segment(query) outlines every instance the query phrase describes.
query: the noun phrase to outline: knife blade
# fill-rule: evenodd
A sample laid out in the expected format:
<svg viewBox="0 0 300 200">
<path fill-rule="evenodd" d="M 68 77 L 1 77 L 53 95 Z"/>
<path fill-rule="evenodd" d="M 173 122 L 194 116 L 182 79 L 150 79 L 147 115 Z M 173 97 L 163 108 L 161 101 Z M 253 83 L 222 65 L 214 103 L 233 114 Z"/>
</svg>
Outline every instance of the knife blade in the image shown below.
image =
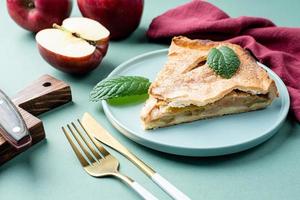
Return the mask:
<svg viewBox="0 0 300 200">
<path fill-rule="evenodd" d="M 1 90 L 0 91 L 0 132 L 1 134 L 11 145 L 17 149 L 20 149 L 28 146 L 31 145 L 32 139 L 27 128 L 25 123 L 21 115 L 16 107 L 6 94 Z"/>
<path fill-rule="evenodd" d="M 105 144 L 116 150 L 132 162 L 149 177 L 168 194 L 174 199 L 177 200 L 190 200 L 190 198 L 178 189 L 153 169 L 142 161 L 132 153 L 116 139 L 103 127 L 88 113 L 84 113 L 81 122 L 86 131 L 93 135 L 96 140 Z"/>
</svg>

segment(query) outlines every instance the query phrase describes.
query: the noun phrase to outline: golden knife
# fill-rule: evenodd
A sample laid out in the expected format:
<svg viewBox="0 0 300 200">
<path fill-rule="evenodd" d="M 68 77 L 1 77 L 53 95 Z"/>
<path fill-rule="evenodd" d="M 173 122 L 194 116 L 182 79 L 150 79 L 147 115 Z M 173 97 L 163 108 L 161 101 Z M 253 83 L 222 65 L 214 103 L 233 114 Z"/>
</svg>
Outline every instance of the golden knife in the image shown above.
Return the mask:
<svg viewBox="0 0 300 200">
<path fill-rule="evenodd" d="M 190 200 L 190 198 L 178 189 L 168 181 L 159 174 L 153 169 L 138 158 L 119 142 L 103 127 L 88 113 L 85 113 L 82 118 L 82 124 L 86 130 L 88 132 L 92 135 L 99 141 L 109 146 L 119 152 L 133 163 L 142 171 L 149 177 L 160 187 L 174 199 L 177 200 Z"/>
</svg>

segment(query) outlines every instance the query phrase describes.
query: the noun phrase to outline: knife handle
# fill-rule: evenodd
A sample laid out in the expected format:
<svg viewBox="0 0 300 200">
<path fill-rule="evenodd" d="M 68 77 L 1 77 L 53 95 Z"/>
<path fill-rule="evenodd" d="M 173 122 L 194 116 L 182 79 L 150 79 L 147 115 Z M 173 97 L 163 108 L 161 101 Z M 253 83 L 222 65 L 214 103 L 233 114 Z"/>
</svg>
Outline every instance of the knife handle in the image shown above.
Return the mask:
<svg viewBox="0 0 300 200">
<path fill-rule="evenodd" d="M 134 181 L 131 185 L 132 189 L 136 191 L 143 199 L 148 200 L 158 200 L 155 196 L 146 189 L 141 185 L 138 182 Z"/>
<path fill-rule="evenodd" d="M 131 161 L 140 169 L 147 175 L 161 188 L 170 196 L 175 200 L 190 200 L 190 198 L 185 194 L 177 188 L 166 179 L 156 172 L 149 166 L 142 161 L 127 149 L 124 149 L 120 152 Z"/>
<path fill-rule="evenodd" d="M 0 131 L 3 137 L 13 146 L 17 149 L 20 149 L 31 144 L 31 136 L 30 136 L 24 121 L 16 107 L 5 94 L 4 92 L 0 90 Z"/>
<path fill-rule="evenodd" d="M 167 180 L 159 174 L 157 173 L 156 173 L 151 177 L 154 182 L 158 185 L 167 193 L 175 200 L 191 200 L 187 195 L 182 192 Z"/>
</svg>

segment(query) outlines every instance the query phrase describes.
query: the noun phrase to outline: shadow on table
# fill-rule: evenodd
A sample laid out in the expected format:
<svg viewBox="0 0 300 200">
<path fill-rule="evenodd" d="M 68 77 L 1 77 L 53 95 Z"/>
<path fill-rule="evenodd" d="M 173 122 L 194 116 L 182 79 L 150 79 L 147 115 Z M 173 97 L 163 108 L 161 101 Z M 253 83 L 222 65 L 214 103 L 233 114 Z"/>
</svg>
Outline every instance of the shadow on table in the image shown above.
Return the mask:
<svg viewBox="0 0 300 200">
<path fill-rule="evenodd" d="M 44 140 L 36 144 L 29 149 L 13 158 L 13 159 L 7 162 L 0 166 L 0 175 L 5 172 L 10 170 L 15 171 L 18 169 L 25 171 L 26 171 L 26 174 L 30 174 L 31 179 L 34 180 L 39 178 L 36 174 L 36 167 L 39 167 L 34 165 L 35 160 L 37 152 L 39 155 L 42 148 L 47 148 L 47 141 L 45 138 Z M 45 157 L 45 161 L 46 163 L 46 159 Z"/>
<path fill-rule="evenodd" d="M 159 157 L 170 161 L 177 165 L 179 164 L 184 165 L 188 165 L 211 166 L 225 164 L 235 162 L 250 162 L 261 158 L 267 155 L 274 153 L 279 150 L 281 145 L 284 144 L 287 139 L 293 137 L 299 137 L 300 133 L 292 133 L 292 131 L 297 124 L 296 120 L 289 116 L 287 121 L 272 138 L 261 144 L 255 147 L 245 151 L 228 155 L 223 156 L 209 157 L 196 157 L 178 156 L 170 154 L 160 152 L 146 148 L 141 146 L 142 150 L 146 153 L 149 153 Z"/>
<path fill-rule="evenodd" d="M 35 38 L 36 34 L 37 33 L 29 32 L 30 31 L 26 32 L 21 36 L 24 37 L 24 40 L 28 40 L 33 41 L 35 42 Z"/>
<path fill-rule="evenodd" d="M 127 43 L 130 44 L 139 44 L 143 45 L 144 44 L 149 43 L 149 42 L 146 36 L 146 31 L 147 31 L 145 27 L 139 26 L 136 30 L 136 31 L 131 34 L 126 40 Z"/>
<path fill-rule="evenodd" d="M 53 72 L 55 77 L 58 77 L 59 79 L 64 80 L 67 82 L 80 82 L 80 84 L 84 84 L 86 85 L 93 86 L 97 84 L 98 82 L 107 77 L 112 70 L 116 67 L 115 65 L 106 60 L 102 60 L 104 61 L 94 70 L 86 74 L 78 75 L 74 75 L 61 72 L 57 70 L 56 70 Z"/>
</svg>

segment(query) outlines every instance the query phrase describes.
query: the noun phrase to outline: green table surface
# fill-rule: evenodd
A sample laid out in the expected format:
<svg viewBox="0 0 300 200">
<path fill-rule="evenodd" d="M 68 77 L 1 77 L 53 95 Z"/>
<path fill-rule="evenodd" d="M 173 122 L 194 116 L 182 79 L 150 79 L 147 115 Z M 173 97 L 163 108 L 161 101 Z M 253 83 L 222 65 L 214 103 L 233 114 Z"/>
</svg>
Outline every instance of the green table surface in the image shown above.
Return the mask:
<svg viewBox="0 0 300 200">
<path fill-rule="evenodd" d="M 108 53 L 100 67 L 92 73 L 82 77 L 76 77 L 65 74 L 52 68 L 42 59 L 37 50 L 34 35 L 20 28 L 9 18 L 4 0 L 0 4 L 0 36 L 1 40 L 0 51 L 1 62 L 0 67 L 1 71 L 0 85 L 10 96 L 41 75 L 47 73 L 65 81 L 71 85 L 73 93 L 73 103 L 67 105 L 41 116 L 48 138 L 0 167 L 0 200 L 11 200 L 28 199 L 32 200 L 55 199 L 87 199 L 140 199 L 137 195 L 129 188 L 118 180 L 111 178 L 96 179 L 89 176 L 84 172 L 61 131 L 60 127 L 64 124 L 79 117 L 87 111 L 96 116 L 98 120 L 102 122 L 108 130 L 139 157 L 152 166 L 161 174 L 167 178 L 193 199 L 296 199 L 300 199 L 300 126 L 291 116 L 273 138 L 261 145 L 250 150 L 232 155 L 210 158 L 193 158 L 170 155 L 148 149 L 133 142 L 120 134 L 107 120 L 99 104 L 93 104 L 88 101 L 88 95 L 92 87 L 111 72 L 114 68 L 123 62 L 139 54 L 168 47 L 164 45 L 149 43 L 145 37 L 145 31 L 154 17 L 171 8 L 186 2 L 182 0 L 146 0 L 142 22 L 136 32 L 127 39 L 119 42 L 111 42 Z M 300 26 L 300 2 L 296 0 L 283 1 L 255 0 L 240 1 L 234 0 L 219 1 L 215 0 L 213 2 L 232 16 L 248 15 L 266 17 L 274 21 L 279 26 Z M 138 181 L 161 199 L 171 199 L 132 164 L 113 150 L 109 150 L 121 161 L 121 171 Z M 74 1 L 72 16 L 81 16 Z"/>
</svg>

